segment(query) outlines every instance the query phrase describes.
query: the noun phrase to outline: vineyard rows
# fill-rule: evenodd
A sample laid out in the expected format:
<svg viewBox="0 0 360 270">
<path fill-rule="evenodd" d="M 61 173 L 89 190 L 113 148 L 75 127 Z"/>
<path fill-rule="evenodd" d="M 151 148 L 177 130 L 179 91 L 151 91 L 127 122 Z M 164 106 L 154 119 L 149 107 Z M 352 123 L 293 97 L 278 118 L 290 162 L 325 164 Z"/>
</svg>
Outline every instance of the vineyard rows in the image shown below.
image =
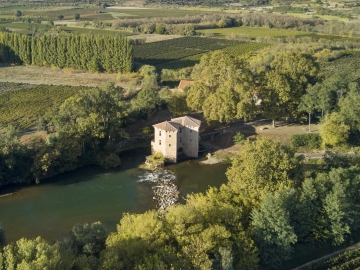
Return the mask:
<svg viewBox="0 0 360 270">
<path fill-rule="evenodd" d="M 245 42 L 238 45 L 229 47 L 228 47 L 222 50 L 232 55 L 237 56 L 248 54 L 264 48 L 270 45 L 271 44 L 266 43 L 250 42 Z"/>
<path fill-rule="evenodd" d="M 184 57 L 180 57 L 172 61 L 166 62 L 156 65 L 158 69 L 178 69 L 193 66 L 200 62 L 201 57 L 209 51 L 207 50 L 197 50 L 195 54 L 195 51 L 191 56 L 190 51 L 189 56 Z M 249 54 L 264 48 L 271 45 L 266 43 L 248 42 L 241 42 L 237 41 L 238 44 L 234 46 L 227 46 L 224 48 L 222 50 L 234 56 L 239 56 Z M 187 49 L 183 50 L 179 55 L 185 55 Z M 156 55 L 153 59 L 153 63 L 156 63 L 157 59 L 155 59 Z M 172 52 L 173 56 L 176 52 Z M 190 49 L 191 51 L 195 49 Z M 213 45 L 209 46 L 210 47 Z"/>
<path fill-rule="evenodd" d="M 357 52 L 350 55 L 346 56 L 334 61 L 327 63 L 323 65 L 322 69 L 326 77 L 331 76 L 338 73 L 339 73 L 340 70 L 342 75 L 347 77 L 349 82 L 350 81 L 359 80 L 360 78 L 360 53 L 358 52 Z"/>
<path fill-rule="evenodd" d="M 53 109 L 56 104 L 60 105 L 64 100 L 76 94 L 83 89 L 88 89 L 85 87 L 57 86 L 49 85 L 40 85 L 27 88 L 19 89 L 12 91 L 7 91 L 0 93 L 0 126 L 4 127 L 10 124 L 22 130 L 36 125 L 39 117 L 43 117 L 48 112 Z"/>
<path fill-rule="evenodd" d="M 306 270 L 348 270 L 359 269 L 360 267 L 360 250 L 359 248 L 354 250 L 348 251 L 332 258 L 330 259 L 310 267 L 306 268 Z"/>
<path fill-rule="evenodd" d="M 175 60 L 180 59 L 199 54 L 202 54 L 211 51 L 221 49 L 239 44 L 239 41 L 220 39 L 211 38 L 193 37 L 184 37 L 175 39 L 143 44 L 134 47 L 134 55 L 135 61 L 143 64 L 158 65 Z"/>
</svg>

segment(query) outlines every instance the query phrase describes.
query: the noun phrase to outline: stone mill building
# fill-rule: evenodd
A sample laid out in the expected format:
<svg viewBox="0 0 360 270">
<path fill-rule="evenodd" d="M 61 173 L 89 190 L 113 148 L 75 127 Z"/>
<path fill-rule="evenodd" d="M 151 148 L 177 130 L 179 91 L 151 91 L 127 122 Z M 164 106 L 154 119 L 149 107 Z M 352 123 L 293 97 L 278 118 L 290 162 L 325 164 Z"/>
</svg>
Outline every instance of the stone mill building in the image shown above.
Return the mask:
<svg viewBox="0 0 360 270">
<path fill-rule="evenodd" d="M 198 158 L 199 146 L 199 129 L 201 124 L 200 120 L 187 116 L 182 116 L 184 117 L 174 118 L 169 121 L 162 122 L 157 124 L 153 125 L 155 134 L 154 135 L 154 139 L 151 143 L 152 153 L 159 152 L 163 154 L 166 159 L 166 162 L 171 162 L 176 163 L 180 158 L 185 157 L 189 157 Z"/>
</svg>

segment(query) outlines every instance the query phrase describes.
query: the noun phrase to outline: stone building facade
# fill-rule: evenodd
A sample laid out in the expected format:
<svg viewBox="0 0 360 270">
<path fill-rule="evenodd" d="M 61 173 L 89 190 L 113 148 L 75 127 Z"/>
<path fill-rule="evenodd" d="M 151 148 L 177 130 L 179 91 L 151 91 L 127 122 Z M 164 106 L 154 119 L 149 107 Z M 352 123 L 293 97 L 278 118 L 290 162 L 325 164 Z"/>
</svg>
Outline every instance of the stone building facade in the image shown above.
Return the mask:
<svg viewBox="0 0 360 270">
<path fill-rule="evenodd" d="M 176 163 L 182 156 L 186 157 L 190 157 L 197 158 L 199 150 L 199 129 L 202 121 L 188 116 L 183 116 L 185 117 L 174 118 L 169 121 L 162 122 L 157 124 L 153 125 L 154 129 L 154 139 L 151 143 L 152 153 L 159 152 L 163 154 L 166 159 L 166 162 Z"/>
</svg>

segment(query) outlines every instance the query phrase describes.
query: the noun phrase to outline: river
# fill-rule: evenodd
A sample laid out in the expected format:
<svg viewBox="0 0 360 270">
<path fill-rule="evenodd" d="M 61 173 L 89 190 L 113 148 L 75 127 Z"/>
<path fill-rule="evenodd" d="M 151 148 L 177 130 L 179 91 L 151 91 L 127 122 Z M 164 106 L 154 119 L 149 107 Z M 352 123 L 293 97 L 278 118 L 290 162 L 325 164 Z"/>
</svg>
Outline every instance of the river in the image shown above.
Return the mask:
<svg viewBox="0 0 360 270">
<path fill-rule="evenodd" d="M 116 231 L 116 225 L 124 212 L 139 213 L 155 208 L 151 186 L 149 182 L 139 182 L 139 178 L 146 171 L 137 167 L 145 160 L 143 154 L 146 149 L 136 149 L 122 154 L 121 159 L 123 163 L 118 169 L 106 170 L 96 166 L 90 166 L 78 169 L 72 172 L 65 173 L 39 184 L 15 186 L 2 189 L 0 195 L 0 223 L 5 229 L 8 242 L 16 241 L 22 237 L 31 238 L 39 236 L 49 240 L 67 236 L 74 225 L 78 223 L 101 221 L 109 231 Z M 181 199 L 191 192 L 203 192 L 210 186 L 219 186 L 226 181 L 225 173 L 227 165 L 223 164 L 207 165 L 201 165 L 198 160 L 192 160 L 165 166 L 175 174 L 177 178 L 176 183 L 179 187 Z M 1 194 L 11 194 L 2 197 Z"/>
</svg>

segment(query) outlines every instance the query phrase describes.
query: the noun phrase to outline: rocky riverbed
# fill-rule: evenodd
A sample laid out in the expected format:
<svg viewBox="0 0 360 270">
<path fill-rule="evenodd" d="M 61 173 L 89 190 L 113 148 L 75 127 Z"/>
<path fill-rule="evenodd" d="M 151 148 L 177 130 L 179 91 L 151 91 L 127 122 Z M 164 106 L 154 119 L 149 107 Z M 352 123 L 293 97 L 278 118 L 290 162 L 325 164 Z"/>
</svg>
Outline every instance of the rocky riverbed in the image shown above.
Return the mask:
<svg viewBox="0 0 360 270">
<path fill-rule="evenodd" d="M 154 197 L 152 198 L 156 201 L 158 210 L 164 210 L 171 205 L 177 202 L 179 198 L 178 186 L 173 182 L 177 179 L 173 172 L 169 170 L 159 170 L 157 171 L 144 173 L 142 176 L 139 176 L 139 182 L 149 181 L 153 183 L 152 189 L 154 193 Z"/>
</svg>

